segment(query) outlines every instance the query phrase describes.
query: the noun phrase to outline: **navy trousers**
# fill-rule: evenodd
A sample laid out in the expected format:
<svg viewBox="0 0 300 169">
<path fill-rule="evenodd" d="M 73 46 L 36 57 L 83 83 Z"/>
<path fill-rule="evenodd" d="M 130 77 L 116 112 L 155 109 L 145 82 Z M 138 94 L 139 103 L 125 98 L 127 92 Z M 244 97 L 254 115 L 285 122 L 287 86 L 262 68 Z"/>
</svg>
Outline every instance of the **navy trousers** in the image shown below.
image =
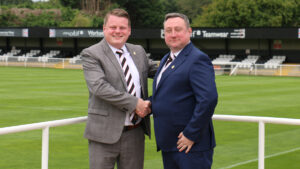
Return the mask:
<svg viewBox="0 0 300 169">
<path fill-rule="evenodd" d="M 210 151 L 205 151 L 189 152 L 187 155 L 184 151 L 182 152 L 162 152 L 163 161 L 164 169 L 211 169 L 213 158 L 213 150 L 208 150 Z"/>
</svg>

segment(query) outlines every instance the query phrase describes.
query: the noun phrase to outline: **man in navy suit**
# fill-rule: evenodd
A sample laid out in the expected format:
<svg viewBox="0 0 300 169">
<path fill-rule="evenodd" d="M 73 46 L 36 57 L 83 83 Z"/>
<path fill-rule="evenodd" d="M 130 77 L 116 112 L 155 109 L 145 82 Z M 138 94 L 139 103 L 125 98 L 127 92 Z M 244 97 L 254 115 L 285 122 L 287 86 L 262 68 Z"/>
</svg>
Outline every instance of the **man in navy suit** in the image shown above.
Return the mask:
<svg viewBox="0 0 300 169">
<path fill-rule="evenodd" d="M 213 150 L 215 146 L 215 139 L 212 118 L 217 102 L 218 96 L 216 88 L 214 70 L 211 62 L 208 56 L 193 45 L 190 39 L 192 31 L 188 19 L 185 15 L 178 13 L 170 13 L 165 16 L 164 27 L 165 41 L 171 51 L 163 57 L 153 82 L 153 95 L 151 99 L 154 122 L 155 133 L 158 150 L 162 150 L 163 163 L 165 169 L 210 169 L 212 164 L 213 154 Z"/>
</svg>

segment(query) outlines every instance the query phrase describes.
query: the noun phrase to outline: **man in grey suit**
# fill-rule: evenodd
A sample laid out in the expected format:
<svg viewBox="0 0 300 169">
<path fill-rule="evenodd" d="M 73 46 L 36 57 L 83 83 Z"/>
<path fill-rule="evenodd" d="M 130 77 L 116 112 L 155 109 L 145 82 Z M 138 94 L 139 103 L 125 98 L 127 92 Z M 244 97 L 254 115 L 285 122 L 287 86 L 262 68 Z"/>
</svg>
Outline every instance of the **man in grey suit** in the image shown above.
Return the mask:
<svg viewBox="0 0 300 169">
<path fill-rule="evenodd" d="M 83 69 L 85 78 L 89 92 L 88 119 L 84 135 L 89 141 L 89 147 L 90 169 L 113 169 L 116 163 L 119 169 L 142 169 L 144 158 L 144 133 L 150 136 L 150 119 L 148 114 L 151 112 L 150 107 L 151 102 L 143 100 L 148 97 L 147 84 L 148 75 L 154 75 L 155 71 L 155 66 L 149 62 L 144 49 L 139 45 L 130 44 L 126 42 L 131 33 L 131 29 L 129 16 L 127 12 L 121 9 L 115 9 L 106 14 L 103 25 L 104 39 L 92 46 L 83 50 L 81 54 L 83 62 Z"/>
</svg>

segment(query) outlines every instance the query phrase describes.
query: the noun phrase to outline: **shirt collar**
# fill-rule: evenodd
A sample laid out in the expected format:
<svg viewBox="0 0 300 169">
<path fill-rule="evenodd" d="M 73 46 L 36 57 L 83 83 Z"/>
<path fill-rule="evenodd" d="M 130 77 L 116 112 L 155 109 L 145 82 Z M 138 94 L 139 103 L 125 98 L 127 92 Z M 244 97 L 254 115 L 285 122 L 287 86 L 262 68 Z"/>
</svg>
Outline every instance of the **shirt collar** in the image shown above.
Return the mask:
<svg viewBox="0 0 300 169">
<path fill-rule="evenodd" d="M 114 47 L 109 44 L 108 44 L 111 49 L 116 56 L 116 51 L 121 50 Z M 127 53 L 128 52 L 125 45 L 123 45 L 121 49 L 123 50 L 123 53 Z"/>
<path fill-rule="evenodd" d="M 173 60 L 176 59 L 176 58 L 180 53 L 182 50 L 179 51 L 174 53 L 172 52 L 170 52 L 170 56 L 171 56 Z"/>
<path fill-rule="evenodd" d="M 170 54 L 173 60 L 178 56 L 183 49 L 180 50 L 174 53 L 171 51 L 170 50 Z M 189 42 L 186 46 L 192 42 L 190 40 Z M 175 58 L 172 57 L 175 56 Z M 173 54 L 173 55 L 172 56 L 172 54 Z"/>
</svg>

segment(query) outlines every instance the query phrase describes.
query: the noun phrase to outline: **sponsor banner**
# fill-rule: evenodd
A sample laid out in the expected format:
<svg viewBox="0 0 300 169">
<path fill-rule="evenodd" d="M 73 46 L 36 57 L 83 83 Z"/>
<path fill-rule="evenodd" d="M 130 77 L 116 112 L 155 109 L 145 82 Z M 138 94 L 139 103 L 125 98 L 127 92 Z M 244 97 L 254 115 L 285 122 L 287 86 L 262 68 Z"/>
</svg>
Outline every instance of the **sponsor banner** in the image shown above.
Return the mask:
<svg viewBox="0 0 300 169">
<path fill-rule="evenodd" d="M 300 38 L 300 27 L 298 30 L 298 38 Z"/>
<path fill-rule="evenodd" d="M 198 38 L 206 38 L 211 39 L 216 38 L 220 39 L 219 38 L 223 39 L 224 38 L 240 39 L 244 39 L 246 37 L 246 33 L 245 29 L 198 29 L 196 28 L 192 30 L 191 38 L 193 39 L 193 38 L 197 39 Z M 164 32 L 162 28 L 161 30 L 161 37 L 163 40 L 164 36 Z"/>
<path fill-rule="evenodd" d="M 6 29 L 1 28 L 0 31 L 0 37 L 28 37 L 28 31 L 27 27 L 26 29 L 14 29 L 4 28 Z"/>
<path fill-rule="evenodd" d="M 104 37 L 103 30 L 95 29 L 49 29 L 49 37 L 52 38 L 62 37 L 79 38 L 91 38 L 93 37 L 102 38 Z"/>
</svg>

